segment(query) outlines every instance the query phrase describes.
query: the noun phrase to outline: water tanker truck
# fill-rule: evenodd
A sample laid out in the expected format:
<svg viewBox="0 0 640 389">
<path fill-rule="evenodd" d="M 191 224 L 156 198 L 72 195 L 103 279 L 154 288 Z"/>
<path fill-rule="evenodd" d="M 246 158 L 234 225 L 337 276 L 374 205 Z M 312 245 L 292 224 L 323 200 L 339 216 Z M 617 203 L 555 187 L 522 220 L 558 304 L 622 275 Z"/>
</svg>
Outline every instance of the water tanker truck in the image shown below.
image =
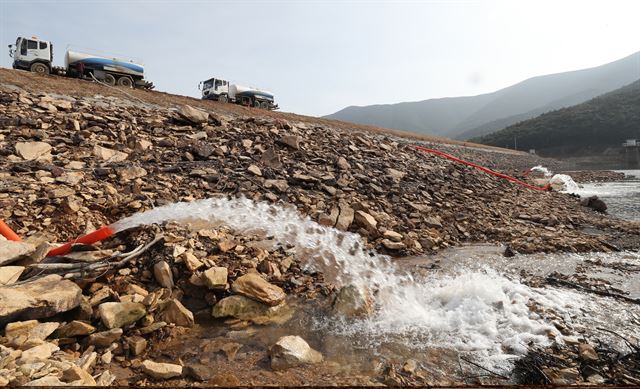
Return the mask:
<svg viewBox="0 0 640 389">
<path fill-rule="evenodd" d="M 68 50 L 65 55 L 65 67 L 53 67 L 53 46 L 51 42 L 42 40 L 35 37 L 28 38 L 17 37 L 15 45 L 9 45 L 10 55 L 13 59 L 13 68 L 27 70 L 42 74 L 56 74 L 69 77 L 80 78 L 96 79 L 109 85 L 117 85 L 127 87 L 153 88 L 153 84 L 143 79 L 144 75 L 144 69 L 143 65 L 133 60 L 92 54 L 84 52 Z"/>
<path fill-rule="evenodd" d="M 253 87 L 249 87 L 231 83 L 229 81 L 216 78 L 211 78 L 207 80 L 199 83 L 198 88 L 202 90 L 202 99 L 215 100 L 225 103 L 232 103 L 264 109 L 271 110 L 278 109 L 278 105 L 274 103 L 274 96 L 271 92 Z"/>
</svg>

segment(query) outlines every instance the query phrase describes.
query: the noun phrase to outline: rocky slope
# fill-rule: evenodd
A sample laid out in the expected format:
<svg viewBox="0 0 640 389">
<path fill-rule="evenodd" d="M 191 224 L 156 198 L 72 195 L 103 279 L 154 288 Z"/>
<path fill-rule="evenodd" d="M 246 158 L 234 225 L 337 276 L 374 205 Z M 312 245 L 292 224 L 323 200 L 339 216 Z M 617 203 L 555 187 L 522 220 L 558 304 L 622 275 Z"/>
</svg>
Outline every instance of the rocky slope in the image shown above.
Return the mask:
<svg viewBox="0 0 640 389">
<path fill-rule="evenodd" d="M 0 216 L 25 240 L 19 244 L 0 240 L 0 324 L 5 329 L 0 344 L 2 384 L 56 385 L 165 382 L 173 385 L 195 380 L 222 385 L 283 383 L 334 382 L 321 366 L 310 377 L 303 372 L 285 376 L 274 372 L 296 366 L 316 366 L 323 357 L 301 338 L 279 336 L 267 347 L 245 346 L 226 337 L 200 342 L 203 354 L 187 356 L 166 346 L 199 322 L 198 318 L 229 318 L 224 325 L 239 331 L 253 324 L 282 323 L 291 319 L 290 299 L 335 299 L 333 309 L 347 316 L 366 314 L 369 298 L 329 282 L 323 273 L 306 270 L 301 261 L 307 254 L 274 244 L 267 235 L 244 233 L 217 226 L 154 225 L 124 231 L 96 246 L 79 246 L 71 255 L 44 258 L 52 242 L 61 242 L 133 214 L 165 204 L 219 196 L 244 197 L 261 202 L 290 205 L 320 224 L 360 234 L 368 248 L 396 256 L 431 253 L 466 242 L 498 242 L 510 245 L 510 252 L 613 250 L 638 246 L 639 224 L 620 221 L 581 206 L 576 198 L 563 194 L 530 190 L 413 148 L 414 140 L 334 123 L 238 107 L 193 102 L 204 110 L 185 105 L 183 98 L 152 92 L 107 90 L 91 83 L 8 72 L 15 82 L 3 78 L 0 89 Z M 484 150 L 456 145 L 425 144 L 497 169 L 518 172 L 541 162 L 557 170 L 561 164 L 500 150 Z M 209 368 L 209 354 L 232 365 L 241 347 L 244 360 L 232 373 Z M 424 376 L 396 376 L 392 367 L 384 372 L 390 384 L 425 384 Z M 369 375 L 348 382 L 366 385 L 375 383 Z M 59 85 L 58 92 L 42 93 L 53 81 Z"/>
</svg>

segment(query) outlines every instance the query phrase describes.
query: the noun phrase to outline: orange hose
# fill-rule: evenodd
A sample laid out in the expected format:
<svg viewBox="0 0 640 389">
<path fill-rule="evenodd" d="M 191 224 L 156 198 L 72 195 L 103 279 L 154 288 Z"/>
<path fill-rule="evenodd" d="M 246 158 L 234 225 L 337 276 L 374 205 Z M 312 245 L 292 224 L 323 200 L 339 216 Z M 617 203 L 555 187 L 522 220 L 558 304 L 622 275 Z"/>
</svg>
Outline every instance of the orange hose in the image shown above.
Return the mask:
<svg viewBox="0 0 640 389">
<path fill-rule="evenodd" d="M 85 235 L 79 237 L 74 240 L 67 243 L 63 245 L 53 249 L 48 252 L 47 256 L 55 256 L 67 254 L 71 251 L 73 245 L 78 243 L 85 244 L 92 244 L 105 239 L 114 234 L 114 232 L 110 226 L 105 226 L 95 231 Z"/>
<path fill-rule="evenodd" d="M 6 238 L 7 239 L 13 241 L 21 241 L 21 239 L 1 218 L 0 220 L 0 234 Z"/>
<path fill-rule="evenodd" d="M 441 156 L 459 163 L 474 167 L 478 169 L 493 175 L 516 183 L 528 188 L 540 191 L 546 191 L 550 190 L 550 185 L 546 185 L 545 187 L 537 187 L 530 185 L 515 178 L 502 173 L 495 172 L 487 168 L 455 157 L 446 153 L 435 150 L 429 149 L 419 146 L 414 145 L 415 148 L 421 151 L 435 154 Z"/>
</svg>

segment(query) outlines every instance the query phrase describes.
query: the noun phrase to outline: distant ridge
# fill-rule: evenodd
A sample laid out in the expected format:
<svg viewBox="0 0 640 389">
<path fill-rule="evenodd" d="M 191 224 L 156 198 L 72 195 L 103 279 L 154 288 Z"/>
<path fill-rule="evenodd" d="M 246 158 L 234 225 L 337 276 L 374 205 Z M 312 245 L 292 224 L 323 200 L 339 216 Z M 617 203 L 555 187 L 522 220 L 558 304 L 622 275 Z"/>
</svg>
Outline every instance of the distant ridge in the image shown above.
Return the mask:
<svg viewBox="0 0 640 389">
<path fill-rule="evenodd" d="M 473 139 L 473 141 L 494 146 L 507 147 L 513 147 L 515 137 L 520 150 L 535 149 L 546 156 L 556 156 L 585 155 L 602 152 L 611 146 L 619 146 L 627 139 L 640 139 L 640 79 L 631 84 L 588 101 L 571 107 L 549 112 L 535 118 L 517 123 L 497 132 Z"/>
<path fill-rule="evenodd" d="M 491 93 L 474 96 L 440 98 L 414 102 L 359 107 L 355 106 L 348 107 L 325 117 L 345 121 L 461 139 L 466 139 L 483 135 L 499 130 L 514 123 L 534 117 L 549 111 L 574 105 L 629 84 L 640 77 L 640 51 L 622 59 L 597 67 L 530 78 L 517 84 Z"/>
</svg>

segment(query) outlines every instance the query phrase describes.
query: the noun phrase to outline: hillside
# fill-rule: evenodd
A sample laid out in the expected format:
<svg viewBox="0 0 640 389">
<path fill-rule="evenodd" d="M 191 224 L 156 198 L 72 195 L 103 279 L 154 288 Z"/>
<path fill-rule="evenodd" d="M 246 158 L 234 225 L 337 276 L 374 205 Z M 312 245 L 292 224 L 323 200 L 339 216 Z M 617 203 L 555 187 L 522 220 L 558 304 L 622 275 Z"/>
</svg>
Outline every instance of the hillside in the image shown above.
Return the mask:
<svg viewBox="0 0 640 389">
<path fill-rule="evenodd" d="M 540 263 L 554 252 L 602 252 L 640 249 L 640 224 L 599 213 L 566 193 L 533 190 L 466 165 L 416 150 L 416 139 L 391 136 L 385 130 L 188 98 L 159 92 L 112 88 L 85 81 L 0 69 L 0 217 L 22 240 L 0 240 L 0 359 L 3 363 L 0 386 L 225 386 L 339 386 L 457 386 L 465 383 L 458 375 L 460 350 L 479 363 L 505 347 L 506 339 L 548 339 L 522 329 L 531 323 L 537 334 L 546 333 L 553 319 L 570 331 L 566 336 L 585 336 L 583 323 L 602 327 L 605 314 L 576 316 L 538 316 L 546 306 L 538 304 L 530 316 L 525 295 L 548 285 L 558 297 L 557 287 L 540 274 L 511 267 L 519 261 Z M 492 148 L 420 142 L 428 146 L 495 169 L 520 171 L 541 163 L 555 170 L 559 163 L 528 154 Z M 381 333 L 364 326 L 362 341 L 377 335 L 381 341 L 371 346 L 330 327 L 311 329 L 318 318 L 333 323 L 381 322 L 379 311 L 407 318 L 411 331 L 394 324 Z M 433 317 L 451 317 L 450 326 L 418 327 L 423 334 L 439 336 L 437 346 L 428 345 L 429 354 L 405 346 L 417 323 L 433 322 Z M 425 368 L 424 373 L 401 375 L 392 370 L 410 358 Z M 553 280 L 600 292 L 590 284 L 582 285 L 549 266 Z M 463 259 L 477 263 L 460 268 L 460 275 L 443 270 Z M 74 238 L 95 232 L 109 236 L 97 243 Z M 620 268 L 633 269 L 615 276 L 634 279 L 633 264 L 616 261 Z M 451 341 L 453 336 L 477 344 L 472 351 Z M 371 369 L 371 360 L 389 354 L 382 368 Z M 502 262 L 482 269 L 487 254 Z M 470 312 L 471 326 L 459 322 L 460 312 Z M 489 327 L 478 321 L 476 311 L 487 313 Z M 429 302 L 407 297 L 446 296 Z M 409 303 L 400 315 L 389 308 L 404 304 Z M 428 307 L 425 315 L 412 316 L 417 307 Z M 627 334 L 628 318 L 616 333 Z M 403 380 L 389 381 L 389 371 Z M 579 266 L 590 267 L 589 261 L 580 259 Z M 636 313 L 623 306 L 615 311 Z M 356 367 L 344 370 L 345 361 Z"/>
<path fill-rule="evenodd" d="M 495 92 L 476 96 L 431 99 L 417 102 L 366 106 L 360 107 L 352 106 L 325 117 L 341 120 L 415 132 L 462 139 L 483 135 L 552 110 L 571 106 L 628 84 L 640 77 L 640 51 L 624 58 L 601 66 L 581 70 L 534 77 Z"/>
<path fill-rule="evenodd" d="M 497 146 L 513 146 L 515 136 L 519 149 L 534 149 L 545 155 L 563 156 L 603 152 L 607 147 L 618 146 L 625 140 L 632 138 L 640 138 L 640 79 L 629 85 L 575 106 L 558 110 L 544 114 L 536 118 L 524 121 L 508 127 L 498 132 L 474 139 L 479 142 Z"/>
</svg>

